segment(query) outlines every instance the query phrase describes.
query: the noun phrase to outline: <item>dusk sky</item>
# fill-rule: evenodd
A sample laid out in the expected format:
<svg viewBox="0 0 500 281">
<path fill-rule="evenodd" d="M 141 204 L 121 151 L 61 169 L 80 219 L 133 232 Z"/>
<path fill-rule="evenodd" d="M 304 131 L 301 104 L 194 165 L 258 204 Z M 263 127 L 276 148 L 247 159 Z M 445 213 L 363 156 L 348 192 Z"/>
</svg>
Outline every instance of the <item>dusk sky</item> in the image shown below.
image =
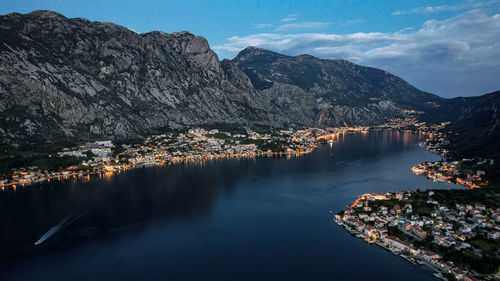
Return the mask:
<svg viewBox="0 0 500 281">
<path fill-rule="evenodd" d="M 97 21 L 114 22 L 140 33 L 158 30 L 169 32 L 186 30 L 207 39 L 220 58 L 232 58 L 242 49 L 248 46 L 257 46 L 289 55 L 308 54 L 322 58 L 335 59 L 346 59 L 358 64 L 380 68 L 399 76 L 420 89 L 446 97 L 478 95 L 500 90 L 500 0 L 482 1 L 332 1 L 221 1 L 217 0 L 205 1 L 124 1 L 112 0 L 106 1 L 2 0 L 0 14 L 7 14 L 12 12 L 27 13 L 37 9 L 47 9 L 56 11 L 68 17 L 82 17 Z"/>
</svg>

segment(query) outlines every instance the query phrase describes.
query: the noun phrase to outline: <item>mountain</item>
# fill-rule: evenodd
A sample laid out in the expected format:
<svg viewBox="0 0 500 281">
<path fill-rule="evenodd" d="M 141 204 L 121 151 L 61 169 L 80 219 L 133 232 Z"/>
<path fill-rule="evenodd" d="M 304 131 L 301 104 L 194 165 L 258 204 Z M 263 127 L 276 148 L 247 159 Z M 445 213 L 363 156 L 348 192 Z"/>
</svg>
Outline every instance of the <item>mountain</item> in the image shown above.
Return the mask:
<svg viewBox="0 0 500 281">
<path fill-rule="evenodd" d="M 449 150 L 453 152 L 458 157 L 474 158 L 479 157 L 500 159 L 500 91 L 495 92 L 476 97 L 459 97 L 448 100 L 440 106 L 439 112 L 441 120 L 450 120 L 451 124 L 445 128 L 451 132 Z"/>
<path fill-rule="evenodd" d="M 334 60 L 320 59 L 309 55 L 289 56 L 254 47 L 247 47 L 233 59 L 236 65 L 246 73 L 256 89 L 271 92 L 277 91 L 285 85 L 292 85 L 298 87 L 303 97 L 308 97 L 316 100 L 319 113 L 316 117 L 318 124 L 333 125 L 339 125 L 345 122 L 352 124 L 370 124 L 383 121 L 389 116 L 398 116 L 402 109 L 428 110 L 444 100 L 435 95 L 420 91 L 403 80 L 380 69 L 360 66 L 345 60 Z"/>
<path fill-rule="evenodd" d="M 92 22 L 82 18 L 67 18 L 53 11 L 35 11 L 28 14 L 11 13 L 0 17 L 0 143 L 16 146 L 62 141 L 80 141 L 109 138 L 120 139 L 138 137 L 153 133 L 195 125 L 229 124 L 233 126 L 264 126 L 269 127 L 310 126 L 369 125 L 383 122 L 389 118 L 402 116 L 404 108 L 422 110 L 435 119 L 443 120 L 448 117 L 459 120 L 459 116 L 447 116 L 445 112 L 453 112 L 457 107 L 473 112 L 483 105 L 466 101 L 444 99 L 417 89 L 401 79 L 382 70 L 357 65 L 344 60 L 325 60 L 306 55 L 292 57 L 253 47 L 246 48 L 232 60 L 220 60 L 210 48 L 206 39 L 186 32 L 167 33 L 156 31 L 140 34 L 114 23 Z"/>
<path fill-rule="evenodd" d="M 64 138 L 68 139 L 121 138 L 146 134 L 160 128 L 178 128 L 185 125 L 223 123 L 247 124 L 262 123 L 279 126 L 286 120 L 277 115 L 267 97 L 253 87 L 246 75 L 229 60 L 220 61 L 203 37 L 195 36 L 187 32 L 166 33 L 158 31 L 140 34 L 121 26 L 110 23 L 93 22 L 80 18 L 69 19 L 57 13 L 49 11 L 36 11 L 25 15 L 15 13 L 0 17 L 0 138 L 15 143 L 24 140 L 48 141 Z"/>
</svg>

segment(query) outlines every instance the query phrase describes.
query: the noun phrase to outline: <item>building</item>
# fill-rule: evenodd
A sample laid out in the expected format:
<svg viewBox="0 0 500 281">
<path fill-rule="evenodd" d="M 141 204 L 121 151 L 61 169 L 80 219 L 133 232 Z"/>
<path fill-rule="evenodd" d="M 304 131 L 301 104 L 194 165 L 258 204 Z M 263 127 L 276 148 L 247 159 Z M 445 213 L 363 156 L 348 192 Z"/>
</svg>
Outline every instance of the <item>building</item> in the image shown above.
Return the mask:
<svg viewBox="0 0 500 281">
<path fill-rule="evenodd" d="M 488 239 L 495 239 L 495 240 L 500 238 L 500 232 L 493 230 L 489 232 L 488 233 L 487 235 Z"/>
<path fill-rule="evenodd" d="M 375 218 L 374 223 L 376 227 L 381 228 L 379 227 L 384 227 L 386 223 L 386 222 L 378 218 Z"/>
<path fill-rule="evenodd" d="M 368 237 L 375 238 L 377 237 L 378 233 L 377 229 L 373 226 L 369 225 L 366 225 L 365 228 L 364 232 Z"/>
<path fill-rule="evenodd" d="M 382 239 L 385 243 L 401 251 L 410 251 L 411 245 L 407 242 L 403 241 L 398 238 L 394 236 L 384 236 Z"/>
<path fill-rule="evenodd" d="M 423 259 L 428 262 L 432 263 L 440 259 L 440 256 L 437 254 L 433 252 L 428 250 L 424 250 L 422 253 L 422 259 Z"/>
<path fill-rule="evenodd" d="M 425 239 L 427 236 L 427 232 L 422 229 L 421 227 L 414 225 L 416 226 L 413 226 L 411 230 L 413 234 L 414 234 L 421 239 Z"/>
</svg>

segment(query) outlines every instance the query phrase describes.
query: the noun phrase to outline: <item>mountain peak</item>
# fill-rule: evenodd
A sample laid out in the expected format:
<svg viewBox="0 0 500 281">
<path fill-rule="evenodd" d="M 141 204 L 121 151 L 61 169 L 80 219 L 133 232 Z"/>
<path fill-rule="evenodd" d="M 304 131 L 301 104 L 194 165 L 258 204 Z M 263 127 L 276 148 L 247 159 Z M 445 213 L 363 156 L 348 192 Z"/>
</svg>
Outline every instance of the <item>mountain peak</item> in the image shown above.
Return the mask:
<svg viewBox="0 0 500 281">
<path fill-rule="evenodd" d="M 42 18 L 65 18 L 63 15 L 54 11 L 48 10 L 35 10 L 31 12 L 30 11 L 29 15 L 36 16 Z"/>
<path fill-rule="evenodd" d="M 285 57 L 287 56 L 272 51 L 253 46 L 249 46 L 244 49 L 238 53 L 234 60 L 237 64 L 240 61 L 245 61 L 245 60 L 257 57 L 268 57 L 272 58 Z"/>
</svg>

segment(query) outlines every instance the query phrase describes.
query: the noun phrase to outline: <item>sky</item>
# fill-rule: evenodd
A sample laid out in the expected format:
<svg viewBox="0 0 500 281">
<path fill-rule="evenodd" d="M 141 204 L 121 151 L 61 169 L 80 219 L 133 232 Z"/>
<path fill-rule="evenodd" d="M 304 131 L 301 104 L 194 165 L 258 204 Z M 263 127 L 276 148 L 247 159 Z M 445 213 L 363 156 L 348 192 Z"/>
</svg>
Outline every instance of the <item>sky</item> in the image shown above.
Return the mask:
<svg viewBox="0 0 500 281">
<path fill-rule="evenodd" d="M 402 0 L 387 1 L 359 0 L 274 1 L 250 0 L 246 1 L 196 0 L 170 1 L 152 0 L 134 1 L 108 0 L 104 1 L 80 0 L 65 1 L 59 0 L 1 0 L 0 15 L 13 12 L 26 13 L 39 9 L 55 10 L 67 17 L 83 17 L 93 21 L 114 22 L 140 33 L 158 30 L 166 32 L 185 31 L 205 37 L 219 57 L 231 59 L 241 50 L 248 46 L 256 46 L 288 55 L 308 54 L 325 59 L 346 59 L 358 64 L 383 69 L 402 78 L 419 89 L 447 97 L 479 95 L 500 90 L 500 0 L 473 1 L 469 0 L 428 1 Z"/>
</svg>

